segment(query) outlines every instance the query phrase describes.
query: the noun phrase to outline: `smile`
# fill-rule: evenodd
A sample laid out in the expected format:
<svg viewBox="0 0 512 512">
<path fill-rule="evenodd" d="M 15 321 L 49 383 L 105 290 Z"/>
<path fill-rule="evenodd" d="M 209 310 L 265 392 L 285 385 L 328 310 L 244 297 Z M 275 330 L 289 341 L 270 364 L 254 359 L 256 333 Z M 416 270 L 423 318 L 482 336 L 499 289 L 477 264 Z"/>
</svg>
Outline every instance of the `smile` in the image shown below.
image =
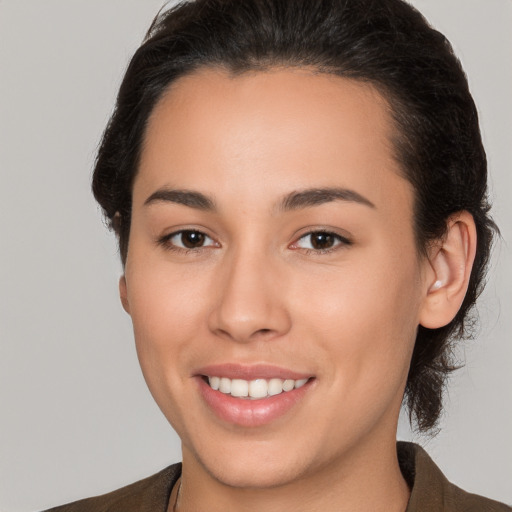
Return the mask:
<svg viewBox="0 0 512 512">
<path fill-rule="evenodd" d="M 293 410 L 297 411 L 317 386 L 317 379 L 315 375 L 295 371 L 291 369 L 267 364 L 245 365 L 232 363 L 205 366 L 193 372 L 199 393 L 210 412 L 224 423 L 248 428 L 263 427 L 280 419 L 284 420 Z"/>
<path fill-rule="evenodd" d="M 282 379 L 278 378 L 246 380 L 242 379 L 231 379 L 226 377 L 208 376 L 207 379 L 209 384 L 212 389 L 233 397 L 250 399 L 254 400 L 261 399 L 289 392 L 295 389 L 298 389 L 305 385 L 309 379 Z"/>
</svg>

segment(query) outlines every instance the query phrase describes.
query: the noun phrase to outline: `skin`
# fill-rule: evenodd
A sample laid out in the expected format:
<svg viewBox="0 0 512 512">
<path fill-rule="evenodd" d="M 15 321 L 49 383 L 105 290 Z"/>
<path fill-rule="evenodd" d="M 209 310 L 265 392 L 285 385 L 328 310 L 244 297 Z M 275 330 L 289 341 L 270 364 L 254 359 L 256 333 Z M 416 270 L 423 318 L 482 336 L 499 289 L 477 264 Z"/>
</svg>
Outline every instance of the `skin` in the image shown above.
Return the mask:
<svg viewBox="0 0 512 512">
<path fill-rule="evenodd" d="M 390 144 L 394 129 L 385 99 L 371 86 L 302 69 L 276 69 L 233 77 L 219 69 L 204 69 L 176 81 L 156 106 L 149 120 L 139 171 L 134 182 L 132 219 L 125 273 L 120 282 L 121 299 L 133 322 L 137 349 L 143 373 L 154 398 L 182 440 L 183 472 L 177 510 L 405 511 L 409 493 L 398 466 L 395 444 L 397 422 L 418 324 L 437 327 L 451 320 L 463 299 L 474 252 L 474 224 L 465 211 L 449 221 L 446 239 L 433 246 L 427 258 L 418 255 L 413 232 L 413 188 L 401 175 Z M 238 426 L 222 421 L 209 409 L 198 391 L 196 370 L 204 365 L 226 363 L 271 364 L 313 376 L 308 392 L 288 413 L 259 428 Z M 289 209 L 282 208 L 283 197 L 298 191 L 335 187 L 354 191 L 368 202 L 335 199 Z M 215 209 L 203 209 L 166 200 L 146 200 L 161 189 L 201 192 L 215 203 Z M 188 228 L 205 233 L 205 245 L 192 249 L 180 249 L 181 236 L 168 236 Z M 321 230 L 335 234 L 328 252 L 313 248 L 309 233 Z"/>
</svg>

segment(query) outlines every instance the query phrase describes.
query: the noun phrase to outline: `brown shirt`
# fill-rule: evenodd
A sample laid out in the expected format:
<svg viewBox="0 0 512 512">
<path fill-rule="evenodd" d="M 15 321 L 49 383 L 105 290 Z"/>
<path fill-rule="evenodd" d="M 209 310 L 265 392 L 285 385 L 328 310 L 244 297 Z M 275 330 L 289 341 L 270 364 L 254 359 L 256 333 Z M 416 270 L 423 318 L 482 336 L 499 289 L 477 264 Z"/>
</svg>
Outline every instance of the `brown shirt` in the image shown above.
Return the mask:
<svg viewBox="0 0 512 512">
<path fill-rule="evenodd" d="M 423 449 L 414 443 L 398 442 L 397 447 L 399 460 L 402 472 L 412 491 L 406 512 L 512 512 L 512 507 L 486 498 L 465 492 L 448 481 Z M 175 464 L 152 476 L 108 494 L 79 501 L 51 509 L 45 512 L 166 512 L 171 491 L 181 473 L 181 464 Z"/>
</svg>

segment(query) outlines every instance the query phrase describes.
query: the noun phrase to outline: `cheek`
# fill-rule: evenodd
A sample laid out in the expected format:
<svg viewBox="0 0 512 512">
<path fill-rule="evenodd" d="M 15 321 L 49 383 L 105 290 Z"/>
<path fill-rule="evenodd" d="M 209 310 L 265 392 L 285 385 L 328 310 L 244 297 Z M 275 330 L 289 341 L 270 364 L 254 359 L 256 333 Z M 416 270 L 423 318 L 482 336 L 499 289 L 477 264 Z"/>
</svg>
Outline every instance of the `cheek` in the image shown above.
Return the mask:
<svg viewBox="0 0 512 512">
<path fill-rule="evenodd" d="M 138 265 L 133 261 L 132 267 L 127 267 L 128 296 L 138 355 L 144 374 L 159 374 L 168 373 L 169 366 L 178 367 L 194 345 L 193 341 L 200 338 L 200 331 L 203 327 L 208 305 L 208 290 L 212 289 L 207 276 L 195 272 L 188 267 L 170 269 L 167 265 L 144 260 L 144 266 Z"/>
<path fill-rule="evenodd" d="M 305 301 L 297 318 L 311 331 L 310 336 L 324 345 L 324 352 L 333 362 L 331 379 L 343 379 L 348 384 L 341 387 L 349 392 L 357 390 L 357 382 L 367 389 L 379 389 L 385 381 L 395 387 L 406 378 L 416 333 L 419 304 L 418 282 L 419 276 L 418 267 L 413 260 L 409 264 L 396 258 L 388 252 L 388 256 L 373 257 L 366 262 L 359 260 L 357 265 L 347 265 L 347 269 L 335 269 L 323 282 L 330 286 L 322 286 L 319 280 L 310 279 Z"/>
<path fill-rule="evenodd" d="M 190 415 L 187 391 L 190 386 L 190 361 L 196 361 L 202 347 L 197 341 L 206 338 L 204 330 L 204 319 L 207 314 L 207 292 L 211 287 L 207 278 L 192 272 L 174 268 L 170 271 L 169 266 L 142 259 L 145 265 L 137 266 L 132 258 L 133 265 L 130 269 L 127 265 L 127 279 L 130 304 L 130 312 L 133 324 L 137 354 L 142 371 L 150 392 L 166 417 L 176 431 L 181 433 L 182 438 L 186 437 L 186 430 L 182 421 Z"/>
</svg>

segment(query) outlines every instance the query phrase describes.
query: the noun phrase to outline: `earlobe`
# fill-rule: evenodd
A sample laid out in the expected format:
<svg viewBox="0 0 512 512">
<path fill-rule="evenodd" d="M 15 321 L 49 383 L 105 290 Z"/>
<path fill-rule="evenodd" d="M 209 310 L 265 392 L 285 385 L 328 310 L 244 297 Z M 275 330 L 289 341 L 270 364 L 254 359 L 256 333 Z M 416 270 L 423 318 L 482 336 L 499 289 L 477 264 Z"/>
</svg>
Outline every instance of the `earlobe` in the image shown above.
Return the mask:
<svg viewBox="0 0 512 512">
<path fill-rule="evenodd" d="M 426 291 L 420 314 L 420 324 L 425 327 L 433 329 L 445 326 L 455 317 L 464 299 L 468 286 L 475 255 L 477 238 L 475 225 L 472 215 L 466 211 L 458 213 L 450 218 L 447 223 L 447 230 L 443 239 L 433 246 L 429 255 L 430 270 L 427 277 Z"/>
<path fill-rule="evenodd" d="M 126 278 L 124 274 L 120 277 L 119 284 L 119 290 L 121 302 L 124 309 L 129 315 L 130 313 L 129 303 L 128 299 L 127 294 L 127 289 Z"/>
</svg>

